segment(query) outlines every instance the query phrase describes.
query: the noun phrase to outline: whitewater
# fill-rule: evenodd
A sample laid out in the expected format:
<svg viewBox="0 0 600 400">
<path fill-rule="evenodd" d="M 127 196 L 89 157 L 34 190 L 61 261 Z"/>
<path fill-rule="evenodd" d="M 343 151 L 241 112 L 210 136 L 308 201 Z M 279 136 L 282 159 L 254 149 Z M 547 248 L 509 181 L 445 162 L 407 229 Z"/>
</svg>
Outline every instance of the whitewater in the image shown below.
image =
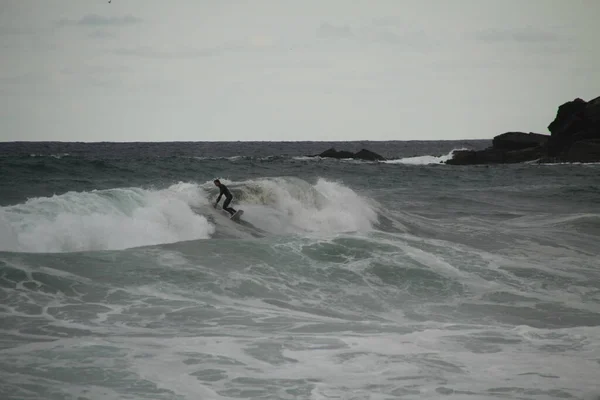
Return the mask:
<svg viewBox="0 0 600 400">
<path fill-rule="evenodd" d="M 448 142 L 254 143 L 0 143 L 0 399 L 282 399 L 600 399 L 600 185 L 598 164 L 528 164 L 485 166 L 448 166 L 442 163 L 458 149 L 486 147 L 487 141 Z M 365 147 L 386 156 L 387 162 L 367 162 L 309 157 L 332 146 L 353 152 Z M 245 210 L 239 223 L 212 206 L 219 192 L 211 181 L 217 177 L 228 186 L 234 195 L 233 208 Z"/>
</svg>

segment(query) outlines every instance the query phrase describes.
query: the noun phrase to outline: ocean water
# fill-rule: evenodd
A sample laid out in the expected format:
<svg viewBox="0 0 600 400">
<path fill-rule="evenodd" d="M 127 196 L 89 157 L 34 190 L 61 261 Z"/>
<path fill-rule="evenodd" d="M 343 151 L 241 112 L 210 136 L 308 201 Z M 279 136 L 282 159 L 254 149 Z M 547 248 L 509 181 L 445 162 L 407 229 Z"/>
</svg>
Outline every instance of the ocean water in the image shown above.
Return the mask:
<svg viewBox="0 0 600 400">
<path fill-rule="evenodd" d="M 488 141 L 449 142 L 265 143 L 0 143 L 0 399 L 440 399 L 598 399 L 600 391 L 600 164 L 449 166 L 441 164 L 454 149 L 487 147 Z M 331 146 L 356 151 L 365 146 L 391 159 L 380 163 L 309 158 Z M 218 191 L 211 181 L 218 176 L 234 193 L 233 207 L 245 210 L 240 222 L 233 222 L 212 206 Z"/>
</svg>

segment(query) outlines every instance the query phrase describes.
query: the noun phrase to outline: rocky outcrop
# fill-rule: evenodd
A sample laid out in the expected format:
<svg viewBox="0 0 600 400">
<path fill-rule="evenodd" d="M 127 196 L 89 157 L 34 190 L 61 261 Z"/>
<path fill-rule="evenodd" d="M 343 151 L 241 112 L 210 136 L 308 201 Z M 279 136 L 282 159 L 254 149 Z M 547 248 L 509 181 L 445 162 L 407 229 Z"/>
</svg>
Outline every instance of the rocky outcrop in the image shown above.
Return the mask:
<svg viewBox="0 0 600 400">
<path fill-rule="evenodd" d="M 561 105 L 558 109 L 556 117 L 548 127 L 551 135 L 546 135 L 534 133 L 508 132 L 494 137 L 492 147 L 478 151 L 455 151 L 451 160 L 446 161 L 447 164 L 456 165 L 516 163 L 538 160 L 542 162 L 600 162 L 600 97 L 587 102 L 579 98 Z"/>
<path fill-rule="evenodd" d="M 508 151 L 494 148 L 494 147 L 478 151 L 471 150 L 455 151 L 452 159 L 446 161 L 446 164 L 455 165 L 499 164 L 504 163 L 520 163 L 539 159 L 543 157 L 544 153 L 544 148 L 540 146 Z"/>
<path fill-rule="evenodd" d="M 344 159 L 349 159 L 354 158 L 354 153 L 347 151 L 338 151 L 334 149 L 336 148 L 331 148 L 317 155 L 319 157 L 331 158 Z"/>
<path fill-rule="evenodd" d="M 497 136 L 493 140 L 492 148 L 499 150 L 507 150 L 505 151 L 528 149 L 528 148 L 544 146 L 548 142 L 549 136 L 535 133 L 512 132 L 508 132 Z"/>
<path fill-rule="evenodd" d="M 572 144 L 569 149 L 564 158 L 564 161 L 569 162 L 580 162 L 585 163 L 592 162 L 596 162 L 600 161 L 600 139 L 593 139 L 589 140 L 584 140 L 578 141 Z"/>
<path fill-rule="evenodd" d="M 594 145 L 589 153 L 585 152 L 586 144 L 591 140 L 600 140 L 600 97 L 588 102 L 578 98 L 559 106 L 555 120 L 548 127 L 551 134 L 548 146 L 548 156 L 557 158 L 558 160 L 571 162 L 576 161 L 587 162 L 592 161 L 600 161 L 600 158 L 594 156 Z M 584 159 L 572 158 L 580 155 Z M 585 159 L 589 161 L 582 161 Z"/>
<path fill-rule="evenodd" d="M 386 160 L 384 157 L 374 152 L 364 149 L 363 149 L 356 153 L 355 152 L 354 158 L 371 161 L 382 161 Z"/>
<path fill-rule="evenodd" d="M 356 153 L 354 153 L 347 151 L 338 151 L 333 148 L 327 150 L 315 156 L 326 158 L 347 159 L 358 159 L 368 161 L 382 161 L 386 159 L 382 156 L 369 150 L 363 149 Z"/>
</svg>

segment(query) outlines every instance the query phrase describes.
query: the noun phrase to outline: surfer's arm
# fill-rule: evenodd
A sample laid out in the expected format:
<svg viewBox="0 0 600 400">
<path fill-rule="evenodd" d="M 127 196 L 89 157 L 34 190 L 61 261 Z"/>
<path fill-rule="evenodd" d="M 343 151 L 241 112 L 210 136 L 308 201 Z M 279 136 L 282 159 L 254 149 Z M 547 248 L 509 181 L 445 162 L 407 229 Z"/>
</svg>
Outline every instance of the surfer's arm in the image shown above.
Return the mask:
<svg viewBox="0 0 600 400">
<path fill-rule="evenodd" d="M 215 208 L 216 206 L 219 202 L 224 192 L 222 188 L 220 188 L 220 192 L 218 197 L 215 203 Z"/>
</svg>

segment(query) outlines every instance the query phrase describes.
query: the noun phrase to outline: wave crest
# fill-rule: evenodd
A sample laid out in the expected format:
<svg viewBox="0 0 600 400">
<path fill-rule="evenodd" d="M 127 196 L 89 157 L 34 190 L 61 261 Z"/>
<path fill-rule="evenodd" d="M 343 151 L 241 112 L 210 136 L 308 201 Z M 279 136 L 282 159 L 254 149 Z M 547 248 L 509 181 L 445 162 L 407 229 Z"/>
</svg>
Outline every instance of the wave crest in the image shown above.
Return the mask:
<svg viewBox="0 0 600 400">
<path fill-rule="evenodd" d="M 206 197 L 198 186 L 190 184 L 178 184 L 162 190 L 154 191 L 135 188 L 113 189 L 89 192 L 70 192 L 56 196 L 30 199 L 26 203 L 0 208 L 0 251 L 50 252 L 62 252 L 96 250 L 114 250 L 186 240 L 208 238 L 214 231 L 214 227 L 204 216 L 196 214 L 191 208 L 206 203 Z"/>
</svg>

